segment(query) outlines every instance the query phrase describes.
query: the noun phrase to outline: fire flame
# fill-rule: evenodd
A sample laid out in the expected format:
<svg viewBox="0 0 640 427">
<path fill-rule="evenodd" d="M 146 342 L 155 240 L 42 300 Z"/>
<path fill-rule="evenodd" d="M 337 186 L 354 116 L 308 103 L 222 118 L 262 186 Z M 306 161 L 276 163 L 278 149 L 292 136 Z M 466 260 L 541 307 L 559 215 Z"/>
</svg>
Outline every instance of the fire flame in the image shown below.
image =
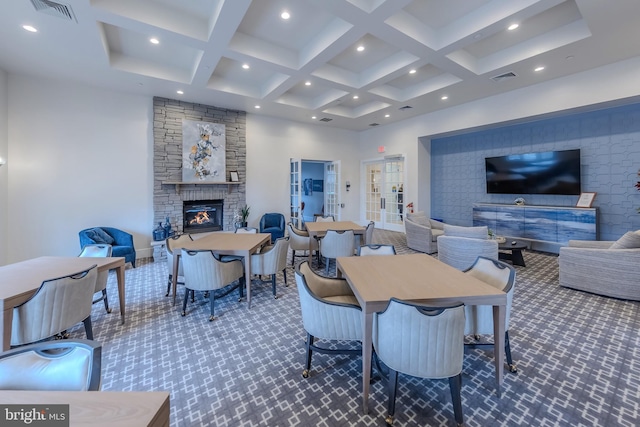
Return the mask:
<svg viewBox="0 0 640 427">
<path fill-rule="evenodd" d="M 195 224 L 200 225 L 206 223 L 210 221 L 210 218 L 207 212 L 199 212 L 195 215 L 194 219 L 190 220 L 189 223 L 190 225 Z"/>
</svg>

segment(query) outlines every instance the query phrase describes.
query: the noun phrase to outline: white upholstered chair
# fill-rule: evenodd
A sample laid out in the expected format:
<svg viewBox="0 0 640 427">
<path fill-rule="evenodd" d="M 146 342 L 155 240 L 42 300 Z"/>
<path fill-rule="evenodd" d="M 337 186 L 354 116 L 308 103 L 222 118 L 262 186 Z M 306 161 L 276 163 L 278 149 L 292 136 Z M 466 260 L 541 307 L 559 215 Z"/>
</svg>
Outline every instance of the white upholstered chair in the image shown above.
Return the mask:
<svg viewBox="0 0 640 427">
<path fill-rule="evenodd" d="M 443 262 L 459 270 L 463 271 L 467 269 L 474 263 L 478 256 L 494 259 L 498 259 L 498 243 L 494 240 L 488 239 L 488 229 L 486 226 L 476 227 L 463 227 L 444 224 L 444 234 L 437 238 L 438 259 Z"/>
<path fill-rule="evenodd" d="M 375 226 L 375 222 L 374 221 L 370 221 L 367 225 L 364 235 L 364 243 L 365 245 L 369 245 L 373 244 L 373 235 Z M 359 244 L 356 245 L 359 246 Z"/>
<path fill-rule="evenodd" d="M 237 281 L 241 299 L 243 295 L 244 277 L 244 270 L 242 262 L 238 260 L 233 260 L 224 262 L 217 259 L 212 251 L 208 250 L 190 250 L 182 249 L 182 253 L 181 257 L 183 262 L 185 285 L 185 294 L 183 305 L 182 316 L 186 316 L 186 309 L 189 292 L 194 293 L 194 291 L 209 291 L 210 307 L 210 314 L 209 321 L 215 320 L 214 311 L 215 290 L 223 288 Z M 232 291 L 236 287 L 231 287 L 223 294 L 225 295 Z"/>
<path fill-rule="evenodd" d="M 454 303 L 447 306 L 429 306 L 407 302 L 392 298 L 385 311 L 375 315 L 373 329 L 373 343 L 376 355 L 389 369 L 388 388 L 389 394 L 387 424 L 392 425 L 395 411 L 395 400 L 398 372 L 416 377 L 434 379 L 449 379 L 455 419 L 459 426 L 463 423 L 463 417 L 460 391 L 464 349 L 463 344 L 465 320 L 464 307 L 462 303 Z"/>
<path fill-rule="evenodd" d="M 392 245 L 376 245 L 370 244 L 368 245 L 359 246 L 357 256 L 381 255 L 396 255 L 395 247 Z"/>
<path fill-rule="evenodd" d="M 87 339 L 93 340 L 91 320 L 91 314 L 93 299 L 97 276 L 97 269 L 95 265 L 89 269 L 63 277 L 44 281 L 32 297 L 13 309 L 13 321 L 11 327 L 11 345 L 16 346 L 36 342 L 60 333 L 74 326 L 80 322 L 84 323 Z"/>
<path fill-rule="evenodd" d="M 107 313 L 111 313 L 112 309 L 109 307 L 106 287 L 107 286 L 109 270 L 105 270 L 97 274 L 95 293 L 101 292 L 101 296 L 93 301 L 93 304 L 103 301 Z M 77 256 L 82 257 L 111 257 L 112 253 L 112 246 L 107 244 L 88 244 L 83 247 L 81 253 Z"/>
<path fill-rule="evenodd" d="M 292 261 L 291 265 L 293 266 L 295 262 L 296 251 L 303 251 L 303 256 L 307 256 L 306 253 L 309 250 L 311 242 L 311 250 L 316 252 L 319 263 L 318 240 L 310 237 L 308 232 L 305 230 L 301 230 L 295 227 L 291 222 L 287 224 L 289 239 L 289 246 L 292 251 Z"/>
<path fill-rule="evenodd" d="M 325 236 L 321 239 L 320 246 L 320 253 L 325 259 L 325 274 L 329 274 L 329 267 L 330 259 L 335 259 L 339 257 L 346 257 L 354 255 L 355 247 L 354 234 L 353 230 L 327 230 Z"/>
<path fill-rule="evenodd" d="M 333 349 L 318 346 L 314 343 L 316 339 L 331 341 L 362 341 L 362 312 L 357 300 L 345 279 L 331 278 L 321 276 L 312 271 L 306 260 L 296 266 L 295 276 L 299 295 L 303 325 L 307 335 L 305 368 L 302 374 L 304 378 L 308 378 L 310 371 L 313 351 L 331 354 L 349 354 L 356 355 L 361 354 L 361 348 L 341 348 Z"/>
<path fill-rule="evenodd" d="M 167 291 L 165 296 L 169 296 L 171 290 L 173 270 L 174 255 L 175 251 L 180 251 L 182 248 L 182 244 L 186 242 L 193 242 L 193 237 L 189 234 L 183 234 L 175 235 L 166 239 L 165 244 L 167 262 L 168 272 L 169 270 L 168 276 Z M 178 265 L 178 274 L 177 283 L 184 284 L 182 258 L 180 257 Z"/>
<path fill-rule="evenodd" d="M 517 368 L 513 361 L 510 347 L 509 332 L 509 322 L 515 285 L 516 273 L 514 268 L 510 265 L 504 262 L 479 256 L 476 261 L 465 273 L 470 275 L 494 287 L 503 291 L 507 294 L 505 329 L 505 337 L 504 335 L 506 359 L 510 372 L 517 372 Z M 466 319 L 465 330 L 465 335 L 472 335 L 476 341 L 469 344 L 471 346 L 493 346 L 493 342 L 485 343 L 481 343 L 480 339 L 482 335 L 493 335 L 494 331 L 493 324 L 493 310 L 492 306 L 480 305 L 482 306 L 466 305 L 465 308 Z"/>
<path fill-rule="evenodd" d="M 329 216 L 325 216 L 316 214 L 314 217 L 315 222 L 334 222 L 334 217 L 330 215 Z"/>
<path fill-rule="evenodd" d="M 0 354 L 0 390 L 30 390 L 53 391 L 100 391 L 101 373 L 101 344 L 94 341 L 84 340 L 57 340 L 55 341 L 45 341 L 16 348 Z"/>
<path fill-rule="evenodd" d="M 240 234 L 244 233 L 247 234 L 256 234 L 258 231 L 258 229 L 254 227 L 240 227 L 235 230 L 235 233 Z"/>
<path fill-rule="evenodd" d="M 277 299 L 276 284 L 276 276 L 278 272 L 282 272 L 284 279 L 285 286 L 287 286 L 286 270 L 286 263 L 289 245 L 289 237 L 277 238 L 274 244 L 264 248 L 258 253 L 251 255 L 251 270 L 252 274 L 263 275 L 267 275 L 271 276 L 273 295 Z"/>
</svg>

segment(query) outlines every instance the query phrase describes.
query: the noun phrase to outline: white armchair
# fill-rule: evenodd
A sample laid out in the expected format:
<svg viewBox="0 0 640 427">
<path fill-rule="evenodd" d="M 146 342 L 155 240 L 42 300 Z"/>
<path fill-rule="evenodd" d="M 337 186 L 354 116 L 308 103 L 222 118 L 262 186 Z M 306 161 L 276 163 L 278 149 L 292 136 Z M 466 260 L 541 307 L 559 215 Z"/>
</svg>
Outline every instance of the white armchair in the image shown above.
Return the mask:
<svg viewBox="0 0 640 427">
<path fill-rule="evenodd" d="M 444 233 L 443 228 L 444 224 L 438 221 L 428 218 L 424 212 L 420 211 L 415 213 L 407 213 L 404 222 L 407 242 L 407 246 L 412 249 L 429 254 L 437 252 L 437 238 Z"/>
<path fill-rule="evenodd" d="M 289 245 L 289 237 L 276 239 L 275 244 L 262 249 L 260 253 L 251 255 L 251 273 L 259 275 L 271 275 L 271 280 L 274 299 L 277 298 L 276 287 L 276 273 L 282 272 L 284 280 L 285 286 L 287 286 L 286 270 L 286 262 Z"/>
<path fill-rule="evenodd" d="M 494 240 L 488 239 L 488 229 L 486 226 L 478 227 L 463 227 L 448 225 L 444 225 L 444 235 L 438 237 L 437 243 L 438 249 L 438 259 L 443 262 L 459 270 L 466 270 L 474 263 L 478 256 L 494 259 L 498 259 L 498 243 Z"/>
<path fill-rule="evenodd" d="M 326 347 L 321 347 L 314 344 L 316 338 L 323 340 L 356 341 L 362 342 L 362 312 L 357 300 L 345 279 L 323 277 L 313 272 L 310 268 L 306 260 L 297 266 L 295 274 L 298 291 L 304 329 L 307 333 L 305 369 L 302 374 L 304 378 L 308 378 L 310 372 L 312 355 L 313 351 L 331 354 L 361 354 L 361 348 L 354 349 L 348 348 L 330 349 Z"/>
</svg>

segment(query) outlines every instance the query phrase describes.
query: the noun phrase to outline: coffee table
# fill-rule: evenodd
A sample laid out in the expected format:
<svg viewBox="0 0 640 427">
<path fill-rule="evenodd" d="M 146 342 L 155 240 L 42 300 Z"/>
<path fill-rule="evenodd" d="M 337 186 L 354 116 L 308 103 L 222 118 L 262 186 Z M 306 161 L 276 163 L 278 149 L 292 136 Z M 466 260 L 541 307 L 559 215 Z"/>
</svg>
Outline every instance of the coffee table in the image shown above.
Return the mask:
<svg viewBox="0 0 640 427">
<path fill-rule="evenodd" d="M 515 265 L 525 267 L 526 267 L 522 252 L 522 250 L 527 249 L 528 246 L 524 243 L 520 241 L 516 240 L 509 240 L 509 238 L 506 242 L 499 244 L 498 249 L 504 252 L 498 252 L 499 259 L 504 260 L 510 260 L 514 266 Z M 513 241 L 516 244 L 512 244 Z"/>
</svg>

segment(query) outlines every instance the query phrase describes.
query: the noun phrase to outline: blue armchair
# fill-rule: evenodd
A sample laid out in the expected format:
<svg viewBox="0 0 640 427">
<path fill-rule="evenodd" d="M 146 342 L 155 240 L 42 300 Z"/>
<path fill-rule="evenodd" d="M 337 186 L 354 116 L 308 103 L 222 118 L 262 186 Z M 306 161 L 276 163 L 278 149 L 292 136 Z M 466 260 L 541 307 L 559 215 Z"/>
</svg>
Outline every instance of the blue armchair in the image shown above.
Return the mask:
<svg viewBox="0 0 640 427">
<path fill-rule="evenodd" d="M 271 242 L 273 243 L 276 239 L 284 237 L 285 225 L 285 219 L 283 214 L 277 213 L 267 213 L 262 216 L 260 223 L 260 233 L 271 233 Z"/>
<path fill-rule="evenodd" d="M 135 269 L 136 254 L 133 242 L 133 238 L 131 234 L 115 228 L 109 227 L 95 227 L 93 228 L 85 229 L 79 232 L 79 237 L 81 249 L 88 244 L 108 244 L 112 245 L 112 257 L 125 257 L 125 262 L 130 262 Z"/>
</svg>

